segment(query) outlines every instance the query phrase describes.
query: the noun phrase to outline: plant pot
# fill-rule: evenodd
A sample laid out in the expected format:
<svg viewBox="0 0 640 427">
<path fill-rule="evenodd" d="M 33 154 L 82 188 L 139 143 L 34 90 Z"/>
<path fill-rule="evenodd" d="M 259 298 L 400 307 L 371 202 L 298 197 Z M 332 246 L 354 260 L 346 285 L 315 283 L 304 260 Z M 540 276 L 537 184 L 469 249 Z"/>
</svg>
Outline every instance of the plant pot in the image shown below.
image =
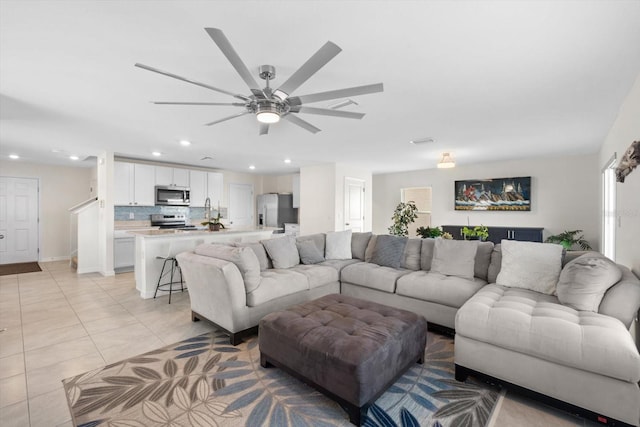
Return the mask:
<svg viewBox="0 0 640 427">
<path fill-rule="evenodd" d="M 220 229 L 221 228 L 219 223 L 215 224 L 211 223 L 209 225 L 209 231 L 219 231 Z"/>
</svg>

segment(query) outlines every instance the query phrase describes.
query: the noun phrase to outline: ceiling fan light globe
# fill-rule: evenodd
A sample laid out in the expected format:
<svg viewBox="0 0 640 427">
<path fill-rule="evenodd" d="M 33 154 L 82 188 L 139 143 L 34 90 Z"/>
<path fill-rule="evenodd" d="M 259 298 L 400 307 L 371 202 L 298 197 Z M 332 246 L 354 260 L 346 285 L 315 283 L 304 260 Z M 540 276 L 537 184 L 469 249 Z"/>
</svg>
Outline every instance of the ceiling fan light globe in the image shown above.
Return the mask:
<svg viewBox="0 0 640 427">
<path fill-rule="evenodd" d="M 270 124 L 277 123 L 280 119 L 280 118 L 279 114 L 272 112 L 259 112 L 256 114 L 257 120 L 261 123 Z"/>
</svg>

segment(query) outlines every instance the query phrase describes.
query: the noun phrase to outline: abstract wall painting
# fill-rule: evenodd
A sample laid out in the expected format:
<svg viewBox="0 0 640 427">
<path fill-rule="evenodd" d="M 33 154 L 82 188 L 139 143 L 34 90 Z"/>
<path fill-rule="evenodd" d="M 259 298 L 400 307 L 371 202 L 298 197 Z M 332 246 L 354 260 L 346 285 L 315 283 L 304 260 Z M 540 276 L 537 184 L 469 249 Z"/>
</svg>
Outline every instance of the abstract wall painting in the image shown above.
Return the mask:
<svg viewBox="0 0 640 427">
<path fill-rule="evenodd" d="M 490 211 L 531 211 L 531 177 L 515 177 L 511 178 L 479 179 L 455 181 L 455 210 Z"/>
</svg>

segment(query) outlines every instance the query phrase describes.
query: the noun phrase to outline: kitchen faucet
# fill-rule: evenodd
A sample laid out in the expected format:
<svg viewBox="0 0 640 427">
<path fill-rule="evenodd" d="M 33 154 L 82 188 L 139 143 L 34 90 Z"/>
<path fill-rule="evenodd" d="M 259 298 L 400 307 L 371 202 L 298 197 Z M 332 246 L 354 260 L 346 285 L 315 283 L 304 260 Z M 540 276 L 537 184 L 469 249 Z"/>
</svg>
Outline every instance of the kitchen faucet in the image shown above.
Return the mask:
<svg viewBox="0 0 640 427">
<path fill-rule="evenodd" d="M 211 202 L 209 197 L 207 197 L 205 201 L 205 207 L 204 205 L 205 211 L 205 218 L 206 222 L 209 222 L 211 218 Z"/>
</svg>

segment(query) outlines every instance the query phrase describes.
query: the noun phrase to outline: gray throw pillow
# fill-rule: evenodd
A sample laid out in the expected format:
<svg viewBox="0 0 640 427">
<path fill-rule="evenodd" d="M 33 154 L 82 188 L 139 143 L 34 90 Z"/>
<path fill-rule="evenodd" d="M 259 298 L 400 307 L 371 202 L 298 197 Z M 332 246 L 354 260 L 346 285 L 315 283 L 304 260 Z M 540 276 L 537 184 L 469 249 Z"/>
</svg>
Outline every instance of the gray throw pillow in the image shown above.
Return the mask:
<svg viewBox="0 0 640 427">
<path fill-rule="evenodd" d="M 302 264 L 316 264 L 325 261 L 325 258 L 316 245 L 313 240 L 307 239 L 309 240 L 298 240 L 296 244 L 300 257 Z"/>
<path fill-rule="evenodd" d="M 400 268 L 405 246 L 408 239 L 404 237 L 388 235 L 378 235 L 375 244 L 371 260 L 372 263 L 382 266 L 385 266 L 393 268 Z"/>
<path fill-rule="evenodd" d="M 557 284 L 561 269 L 563 247 L 557 244 L 508 240 L 501 240 L 501 247 L 502 259 L 500 271 L 496 279 L 497 284 L 502 286 L 522 288 L 550 295 L 555 293 Z"/>
<path fill-rule="evenodd" d="M 415 271 L 420 270 L 421 262 L 421 254 L 422 238 L 409 238 L 406 243 L 402 258 L 401 267 Z"/>
<path fill-rule="evenodd" d="M 328 259 L 336 259 L 340 260 L 352 258 L 351 247 L 351 242 L 352 230 L 343 230 L 345 231 L 327 232 L 326 235 L 325 258 Z"/>
<path fill-rule="evenodd" d="M 255 254 L 250 248 L 244 247 L 237 247 L 219 244 L 201 244 L 195 248 L 194 252 L 199 255 L 211 257 L 228 261 L 236 265 L 244 281 L 245 289 L 248 294 L 259 287 L 261 279 L 259 262 Z"/>
<path fill-rule="evenodd" d="M 286 237 L 281 237 L 263 240 L 261 241 L 273 263 L 274 268 L 279 269 L 291 268 L 300 263 L 299 253 L 295 242 L 295 238 L 291 236 L 284 236 Z"/>
<path fill-rule="evenodd" d="M 557 286 L 557 296 L 560 302 L 577 310 L 597 312 L 604 295 L 608 289 L 620 280 L 622 273 L 619 267 L 612 261 L 597 252 L 592 252 L 583 255 L 566 264 L 560 274 Z"/>
<path fill-rule="evenodd" d="M 371 238 L 372 234 L 371 232 L 353 232 L 352 235 L 351 244 L 352 258 L 355 259 L 365 260 L 365 252 Z"/>
<path fill-rule="evenodd" d="M 438 273 L 449 276 L 455 276 L 468 279 L 474 279 L 474 272 L 475 258 L 479 241 L 451 240 L 440 238 L 435 238 L 434 252 L 431 267 L 431 272 Z"/>
<path fill-rule="evenodd" d="M 259 262 L 261 271 L 264 271 L 270 268 L 273 268 L 271 261 L 267 255 L 266 251 L 263 245 L 259 242 L 246 242 L 242 243 L 238 242 L 239 243 L 234 243 L 234 246 L 239 247 L 247 247 L 251 248 L 254 252 Z"/>
</svg>

